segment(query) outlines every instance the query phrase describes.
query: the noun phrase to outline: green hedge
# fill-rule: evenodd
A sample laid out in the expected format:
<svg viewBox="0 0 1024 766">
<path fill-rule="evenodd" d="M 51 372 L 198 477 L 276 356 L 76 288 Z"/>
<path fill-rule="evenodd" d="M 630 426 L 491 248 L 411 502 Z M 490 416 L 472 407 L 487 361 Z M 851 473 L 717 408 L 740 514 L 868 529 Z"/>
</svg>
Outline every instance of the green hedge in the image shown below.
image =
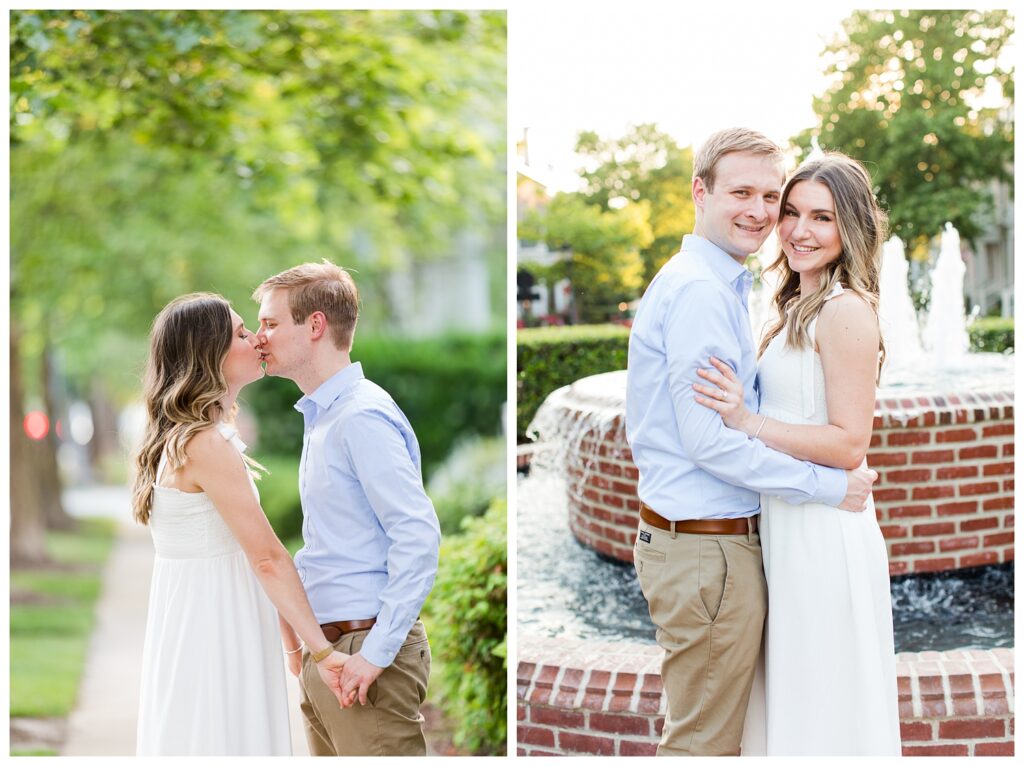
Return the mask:
<svg viewBox="0 0 1024 766">
<path fill-rule="evenodd" d="M 440 661 L 441 670 L 437 677 L 447 718 L 455 723 L 454 743 L 477 754 L 504 754 L 506 745 L 507 675 L 507 502 L 497 498 L 484 516 L 466 518 L 462 533 L 444 539 L 441 549 L 439 571 L 425 610 L 431 626 L 431 648 Z"/>
<path fill-rule="evenodd" d="M 507 349 L 505 331 L 501 330 L 480 335 L 455 335 L 423 340 L 362 338 L 357 334 L 352 356 L 354 361 L 361 361 L 365 376 L 389 392 L 409 419 L 418 438 L 426 476 L 447 456 L 456 440 L 472 434 L 497 435 L 500 431 L 501 406 L 506 400 Z M 244 389 L 241 402 L 258 418 L 260 433 L 259 452 L 295 456 L 301 455 L 303 419 L 292 407 L 302 394 L 292 381 L 268 377 Z"/>
<path fill-rule="evenodd" d="M 1007 351 L 1014 352 L 1014 318 L 987 317 L 978 319 L 968 327 L 971 351 L 1003 353 Z"/>
<path fill-rule="evenodd" d="M 264 474 L 257 483 L 262 507 L 276 534 L 290 549 L 296 540 L 301 541 L 302 523 L 303 519 L 298 485 L 299 453 L 294 456 L 265 455 L 254 453 L 253 457 L 268 469 L 268 473 Z"/>
<path fill-rule="evenodd" d="M 619 325 L 606 324 L 524 329 L 517 332 L 517 439 L 520 443 L 526 441 L 525 431 L 543 401 L 552 391 L 587 376 L 626 368 L 629 329 Z"/>
</svg>

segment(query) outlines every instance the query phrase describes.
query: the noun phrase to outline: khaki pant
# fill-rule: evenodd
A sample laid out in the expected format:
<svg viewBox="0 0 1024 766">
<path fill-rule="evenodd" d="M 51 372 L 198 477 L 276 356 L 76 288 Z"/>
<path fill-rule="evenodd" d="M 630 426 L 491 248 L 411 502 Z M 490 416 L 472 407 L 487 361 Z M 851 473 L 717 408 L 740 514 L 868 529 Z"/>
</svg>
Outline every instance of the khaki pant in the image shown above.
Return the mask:
<svg viewBox="0 0 1024 766">
<path fill-rule="evenodd" d="M 643 593 L 648 601 L 651 618 L 657 628 L 656 640 L 665 651 L 661 675 L 669 706 L 657 755 L 737 755 L 767 611 L 767 594 L 758 535 L 700 535 L 664 531 L 641 522 L 634 550 L 634 561 Z"/>
<path fill-rule="evenodd" d="M 322 681 L 308 651 L 303 650 L 301 678 L 301 707 L 305 720 L 305 731 L 311 754 L 316 756 L 397 755 L 422 756 L 427 753 L 422 727 L 424 719 L 418 708 L 425 700 L 431 659 L 428 641 L 423 623 L 417 621 L 392 663 L 368 689 L 368 703 L 364 706 L 357 701 L 352 707 L 341 709 L 336 698 Z M 333 644 L 335 649 L 346 654 L 356 654 L 370 630 L 362 630 L 346 634 Z"/>
</svg>

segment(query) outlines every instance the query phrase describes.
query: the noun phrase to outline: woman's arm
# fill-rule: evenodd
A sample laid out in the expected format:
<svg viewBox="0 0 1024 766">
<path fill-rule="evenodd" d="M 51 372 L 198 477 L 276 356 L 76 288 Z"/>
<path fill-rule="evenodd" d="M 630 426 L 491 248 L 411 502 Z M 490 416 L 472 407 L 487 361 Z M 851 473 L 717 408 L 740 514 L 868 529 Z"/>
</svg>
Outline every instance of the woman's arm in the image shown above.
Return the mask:
<svg viewBox="0 0 1024 766">
<path fill-rule="evenodd" d="M 719 372 L 698 371 L 712 386 L 695 386 L 697 391 L 706 395 L 697 400 L 722 414 L 726 424 L 762 440 L 766 445 L 797 458 L 823 465 L 851 470 L 860 466 L 866 453 L 872 432 L 879 335 L 876 317 L 871 307 L 855 294 L 847 294 L 827 302 L 820 313 L 816 333 L 816 342 L 822 362 L 829 418 L 828 425 L 795 425 L 751 413 L 742 406 L 742 389 L 729 368 L 716 360 L 711 362 Z M 721 391 L 728 395 L 725 401 L 720 400 Z"/>
<path fill-rule="evenodd" d="M 279 626 L 283 645 L 289 670 L 294 676 L 299 677 L 301 670 L 301 656 L 302 642 L 289 623 L 279 614 Z"/>
<path fill-rule="evenodd" d="M 242 547 L 262 587 L 278 611 L 280 620 L 292 627 L 311 652 L 315 654 L 331 646 L 322 631 L 312 611 L 292 559 L 273 531 L 252 490 L 246 468 L 235 448 L 214 429 L 209 429 L 196 435 L 187 446 L 187 468 L 189 476 L 209 497 Z M 317 665 L 322 677 L 342 703 L 338 674 L 349 656 L 333 651 Z"/>
</svg>

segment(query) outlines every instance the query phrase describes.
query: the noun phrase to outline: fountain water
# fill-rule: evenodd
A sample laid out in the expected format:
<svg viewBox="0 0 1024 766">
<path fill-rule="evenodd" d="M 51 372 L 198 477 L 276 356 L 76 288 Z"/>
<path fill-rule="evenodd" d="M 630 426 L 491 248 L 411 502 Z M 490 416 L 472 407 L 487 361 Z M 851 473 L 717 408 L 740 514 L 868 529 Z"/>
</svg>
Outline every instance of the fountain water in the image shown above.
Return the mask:
<svg viewBox="0 0 1024 766">
<path fill-rule="evenodd" d="M 908 280 L 908 265 L 902 241 L 893 235 L 884 245 L 880 281 L 879 318 L 881 332 L 886 345 L 887 357 L 882 379 L 887 381 L 890 376 L 897 377 L 903 372 L 918 368 L 922 362 L 923 351 L 918 320 L 910 295 Z"/>
<path fill-rule="evenodd" d="M 932 273 L 931 303 L 924 335 L 925 346 L 931 352 L 932 362 L 937 369 L 953 369 L 961 365 L 969 347 L 963 299 L 963 285 L 965 266 L 962 259 L 959 234 L 951 223 L 947 222 L 941 238 L 940 252 Z"/>
</svg>

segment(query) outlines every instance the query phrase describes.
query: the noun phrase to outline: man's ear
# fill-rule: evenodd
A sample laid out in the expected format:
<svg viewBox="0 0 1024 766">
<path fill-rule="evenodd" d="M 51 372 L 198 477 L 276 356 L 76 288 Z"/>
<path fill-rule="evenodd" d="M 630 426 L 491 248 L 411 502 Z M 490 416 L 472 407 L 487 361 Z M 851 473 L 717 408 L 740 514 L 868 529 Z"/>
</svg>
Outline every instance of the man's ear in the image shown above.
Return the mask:
<svg viewBox="0 0 1024 766">
<path fill-rule="evenodd" d="M 704 198 L 707 193 L 706 187 L 703 181 L 699 176 L 692 179 L 691 192 L 695 207 L 703 211 Z"/>
<path fill-rule="evenodd" d="M 320 338 L 327 332 L 328 326 L 327 319 L 323 312 L 316 311 L 311 314 L 307 320 L 307 324 L 310 329 L 310 335 L 311 339 L 316 340 Z"/>
</svg>

